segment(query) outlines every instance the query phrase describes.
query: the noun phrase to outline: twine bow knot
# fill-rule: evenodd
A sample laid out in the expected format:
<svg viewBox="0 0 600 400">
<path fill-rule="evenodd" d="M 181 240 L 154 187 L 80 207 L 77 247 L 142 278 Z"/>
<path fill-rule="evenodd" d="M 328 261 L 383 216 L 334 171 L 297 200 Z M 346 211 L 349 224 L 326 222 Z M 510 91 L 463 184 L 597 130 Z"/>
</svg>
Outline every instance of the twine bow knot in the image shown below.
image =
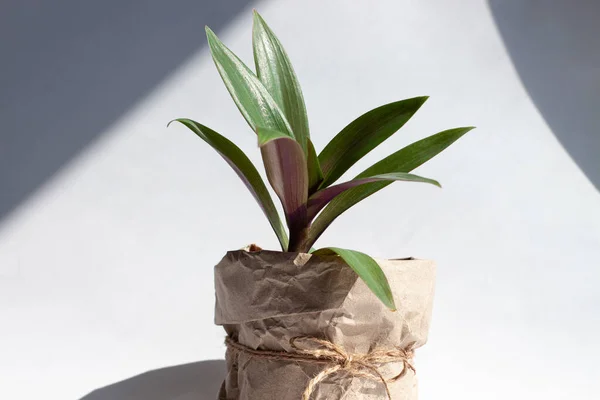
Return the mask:
<svg viewBox="0 0 600 400">
<path fill-rule="evenodd" d="M 322 371 L 310 380 L 303 394 L 302 400 L 308 400 L 318 384 L 328 376 L 338 372 L 343 371 L 355 376 L 381 382 L 385 389 L 388 399 L 392 399 L 388 384 L 401 379 L 410 369 L 414 373 L 415 369 L 412 363 L 413 351 L 409 349 L 394 348 L 390 349 L 377 349 L 365 354 L 349 354 L 341 347 L 329 341 L 312 337 L 295 337 L 290 340 L 290 346 L 299 353 L 313 357 L 314 359 L 327 361 L 334 365 Z M 386 379 L 380 371 L 381 367 L 391 363 L 403 363 L 402 369 L 398 374 Z"/>
<path fill-rule="evenodd" d="M 309 400 L 317 385 L 328 376 L 341 371 L 346 372 L 353 376 L 360 377 L 383 383 L 388 399 L 392 400 L 388 385 L 402 378 L 410 369 L 415 374 L 415 369 L 412 363 L 413 353 L 412 349 L 393 348 L 389 349 L 377 349 L 365 354 L 354 354 L 346 352 L 343 348 L 329 341 L 312 337 L 303 336 L 291 338 L 290 345 L 296 352 L 290 352 L 252 349 L 229 337 L 224 341 L 231 351 L 244 353 L 251 356 L 263 359 L 280 360 L 286 360 L 300 362 L 328 364 L 334 364 L 330 367 L 325 369 L 310 380 L 303 393 L 302 400 Z M 380 371 L 381 367 L 393 363 L 402 363 L 402 369 L 398 374 L 386 379 Z"/>
</svg>

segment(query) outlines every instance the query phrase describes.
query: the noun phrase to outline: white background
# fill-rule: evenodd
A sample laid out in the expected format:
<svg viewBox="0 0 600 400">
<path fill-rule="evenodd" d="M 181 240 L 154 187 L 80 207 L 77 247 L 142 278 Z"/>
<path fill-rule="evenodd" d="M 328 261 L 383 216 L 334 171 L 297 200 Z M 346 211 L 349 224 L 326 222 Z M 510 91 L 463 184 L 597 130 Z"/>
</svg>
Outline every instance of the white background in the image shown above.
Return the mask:
<svg viewBox="0 0 600 400">
<path fill-rule="evenodd" d="M 365 111 L 388 102 L 420 95 L 432 97 L 406 126 L 349 173 L 348 177 L 410 142 L 448 128 L 472 125 L 479 127 L 417 172 L 440 180 L 445 189 L 397 183 L 352 209 L 334 223 L 318 244 L 358 249 L 378 257 L 415 257 L 436 259 L 439 272 L 433 323 L 429 343 L 416 355 L 422 400 L 451 399 L 597 399 L 600 394 L 600 290 L 600 194 L 583 170 L 577 153 L 569 152 L 520 77 L 487 2 L 476 0 L 452 1 L 288 1 L 249 3 L 217 31 L 224 43 L 251 64 L 251 9 L 256 6 L 286 46 L 304 89 L 314 143 L 319 150 L 346 124 Z M 278 244 L 261 212 L 240 181 L 214 151 L 182 127 L 164 127 L 174 117 L 191 117 L 229 137 L 260 163 L 254 137 L 225 90 L 205 47 L 201 47 L 123 113 L 0 221 L 0 399 L 79 399 L 93 390 L 149 370 L 224 357 L 223 330 L 213 325 L 214 294 L 211 270 L 226 251 L 254 242 L 269 249 Z M 558 54 L 565 78 L 589 79 L 581 84 L 592 98 L 598 100 L 600 64 L 576 53 Z M 531 24 L 551 24 L 548 18 L 560 18 L 565 3 L 526 5 L 515 13 L 531 19 Z M 178 391 L 175 377 L 164 399 L 211 398 L 216 380 Z M 94 399 L 155 399 L 138 386 L 126 397 L 99 393 Z M 203 45 L 203 18 L 199 14 L 195 35 Z M 569 2 L 586 13 L 600 9 Z M 92 90 L 103 91 L 101 81 Z M 587 126 L 599 128 L 594 119 Z M 589 36 L 591 44 L 599 34 Z"/>
</svg>

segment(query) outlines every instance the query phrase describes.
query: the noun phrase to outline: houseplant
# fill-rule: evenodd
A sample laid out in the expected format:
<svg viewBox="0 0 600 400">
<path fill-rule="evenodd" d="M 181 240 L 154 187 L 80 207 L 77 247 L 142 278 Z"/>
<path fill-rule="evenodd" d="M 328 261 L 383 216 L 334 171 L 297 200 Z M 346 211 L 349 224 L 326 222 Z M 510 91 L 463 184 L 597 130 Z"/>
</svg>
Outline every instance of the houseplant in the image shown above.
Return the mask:
<svg viewBox="0 0 600 400">
<path fill-rule="evenodd" d="M 236 172 L 258 202 L 279 240 L 281 251 L 267 251 L 254 246 L 228 253 L 215 268 L 216 300 L 216 322 L 226 330 L 228 374 L 219 394 L 219 399 L 359 399 L 370 395 L 374 398 L 415 399 L 417 391 L 411 352 L 426 342 L 433 293 L 434 265 L 431 261 L 409 259 L 395 260 L 376 260 L 362 252 L 335 247 L 314 249 L 313 245 L 328 226 L 347 209 L 395 181 L 419 182 L 440 186 L 437 181 L 409 173 L 444 150 L 473 127 L 446 130 L 407 146 L 376 163 L 351 180 L 335 184 L 349 168 L 402 127 L 428 98 L 418 97 L 387 104 L 367 112 L 342 129 L 318 155 L 311 141 L 303 95 L 289 59 L 280 42 L 259 14 L 254 12 L 253 43 L 256 74 L 252 71 L 224 45 L 210 29 L 206 28 L 209 47 L 216 66 L 235 103 L 257 137 L 268 180 L 281 203 L 285 217 L 284 225 L 262 178 L 252 163 L 236 145 L 210 128 L 189 119 L 177 119 L 215 149 Z"/>
</svg>

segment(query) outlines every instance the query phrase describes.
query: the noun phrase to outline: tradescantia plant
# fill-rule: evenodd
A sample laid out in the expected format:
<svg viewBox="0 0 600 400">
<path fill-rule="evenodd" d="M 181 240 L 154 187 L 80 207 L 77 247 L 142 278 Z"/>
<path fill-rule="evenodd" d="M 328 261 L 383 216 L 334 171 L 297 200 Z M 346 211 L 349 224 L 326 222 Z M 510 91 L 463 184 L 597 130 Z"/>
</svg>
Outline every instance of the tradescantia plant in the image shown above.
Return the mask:
<svg viewBox="0 0 600 400">
<path fill-rule="evenodd" d="M 253 45 L 256 73 L 252 71 L 206 27 L 207 39 L 214 62 L 231 96 L 252 130 L 256 133 L 268 181 L 281 202 L 287 227 L 287 232 L 260 174 L 245 154 L 233 142 L 211 129 L 195 121 L 183 118 L 174 120 L 183 124 L 216 150 L 235 171 L 258 202 L 279 240 L 283 252 L 309 252 L 319 255 L 337 255 L 359 275 L 373 292 L 388 308 L 395 310 L 394 300 L 387 279 L 379 266 L 370 256 L 357 251 L 333 247 L 315 250 L 311 247 L 331 223 L 346 210 L 395 181 L 421 182 L 441 186 L 434 180 L 409 173 L 435 156 L 473 128 L 464 127 L 447 130 L 421 140 L 399 150 L 368 168 L 351 180 L 341 183 L 335 183 L 351 166 L 401 128 L 426 101 L 428 97 L 417 97 L 383 105 L 360 116 L 340 131 L 318 155 L 311 140 L 305 104 L 298 80 L 287 55 L 280 42 L 259 14 L 255 10 L 253 28 Z"/>
</svg>

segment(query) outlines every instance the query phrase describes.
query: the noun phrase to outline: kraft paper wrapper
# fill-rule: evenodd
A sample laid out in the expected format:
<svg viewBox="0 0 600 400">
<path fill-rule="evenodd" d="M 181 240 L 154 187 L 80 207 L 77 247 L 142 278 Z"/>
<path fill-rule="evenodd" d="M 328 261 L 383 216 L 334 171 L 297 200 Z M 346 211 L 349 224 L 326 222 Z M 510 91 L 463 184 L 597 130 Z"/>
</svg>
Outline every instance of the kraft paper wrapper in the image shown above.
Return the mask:
<svg viewBox="0 0 600 400">
<path fill-rule="evenodd" d="M 261 350 L 291 351 L 289 339 L 296 336 L 313 336 L 328 340 L 343 347 L 348 353 L 366 353 L 376 348 L 405 347 L 418 348 L 426 343 L 433 301 L 435 266 L 431 260 L 377 260 L 388 278 L 398 310 L 392 313 L 373 294 L 355 272 L 336 257 L 321 257 L 300 253 L 286 253 L 262 250 L 253 252 L 241 250 L 229 252 L 215 268 L 216 300 L 215 323 L 222 326 L 231 338 L 248 347 Z M 219 394 L 218 400 L 299 400 L 310 379 L 324 369 L 328 365 L 282 360 L 269 360 L 227 350 L 227 375 Z M 387 399 L 383 385 L 379 382 L 339 372 L 329 376 L 316 387 L 310 399 L 329 400 Z M 409 370 L 404 378 L 387 385 L 394 400 L 417 400 L 416 376 Z M 393 376 L 402 370 L 402 364 L 393 364 L 381 369 L 385 376 Z"/>
</svg>

